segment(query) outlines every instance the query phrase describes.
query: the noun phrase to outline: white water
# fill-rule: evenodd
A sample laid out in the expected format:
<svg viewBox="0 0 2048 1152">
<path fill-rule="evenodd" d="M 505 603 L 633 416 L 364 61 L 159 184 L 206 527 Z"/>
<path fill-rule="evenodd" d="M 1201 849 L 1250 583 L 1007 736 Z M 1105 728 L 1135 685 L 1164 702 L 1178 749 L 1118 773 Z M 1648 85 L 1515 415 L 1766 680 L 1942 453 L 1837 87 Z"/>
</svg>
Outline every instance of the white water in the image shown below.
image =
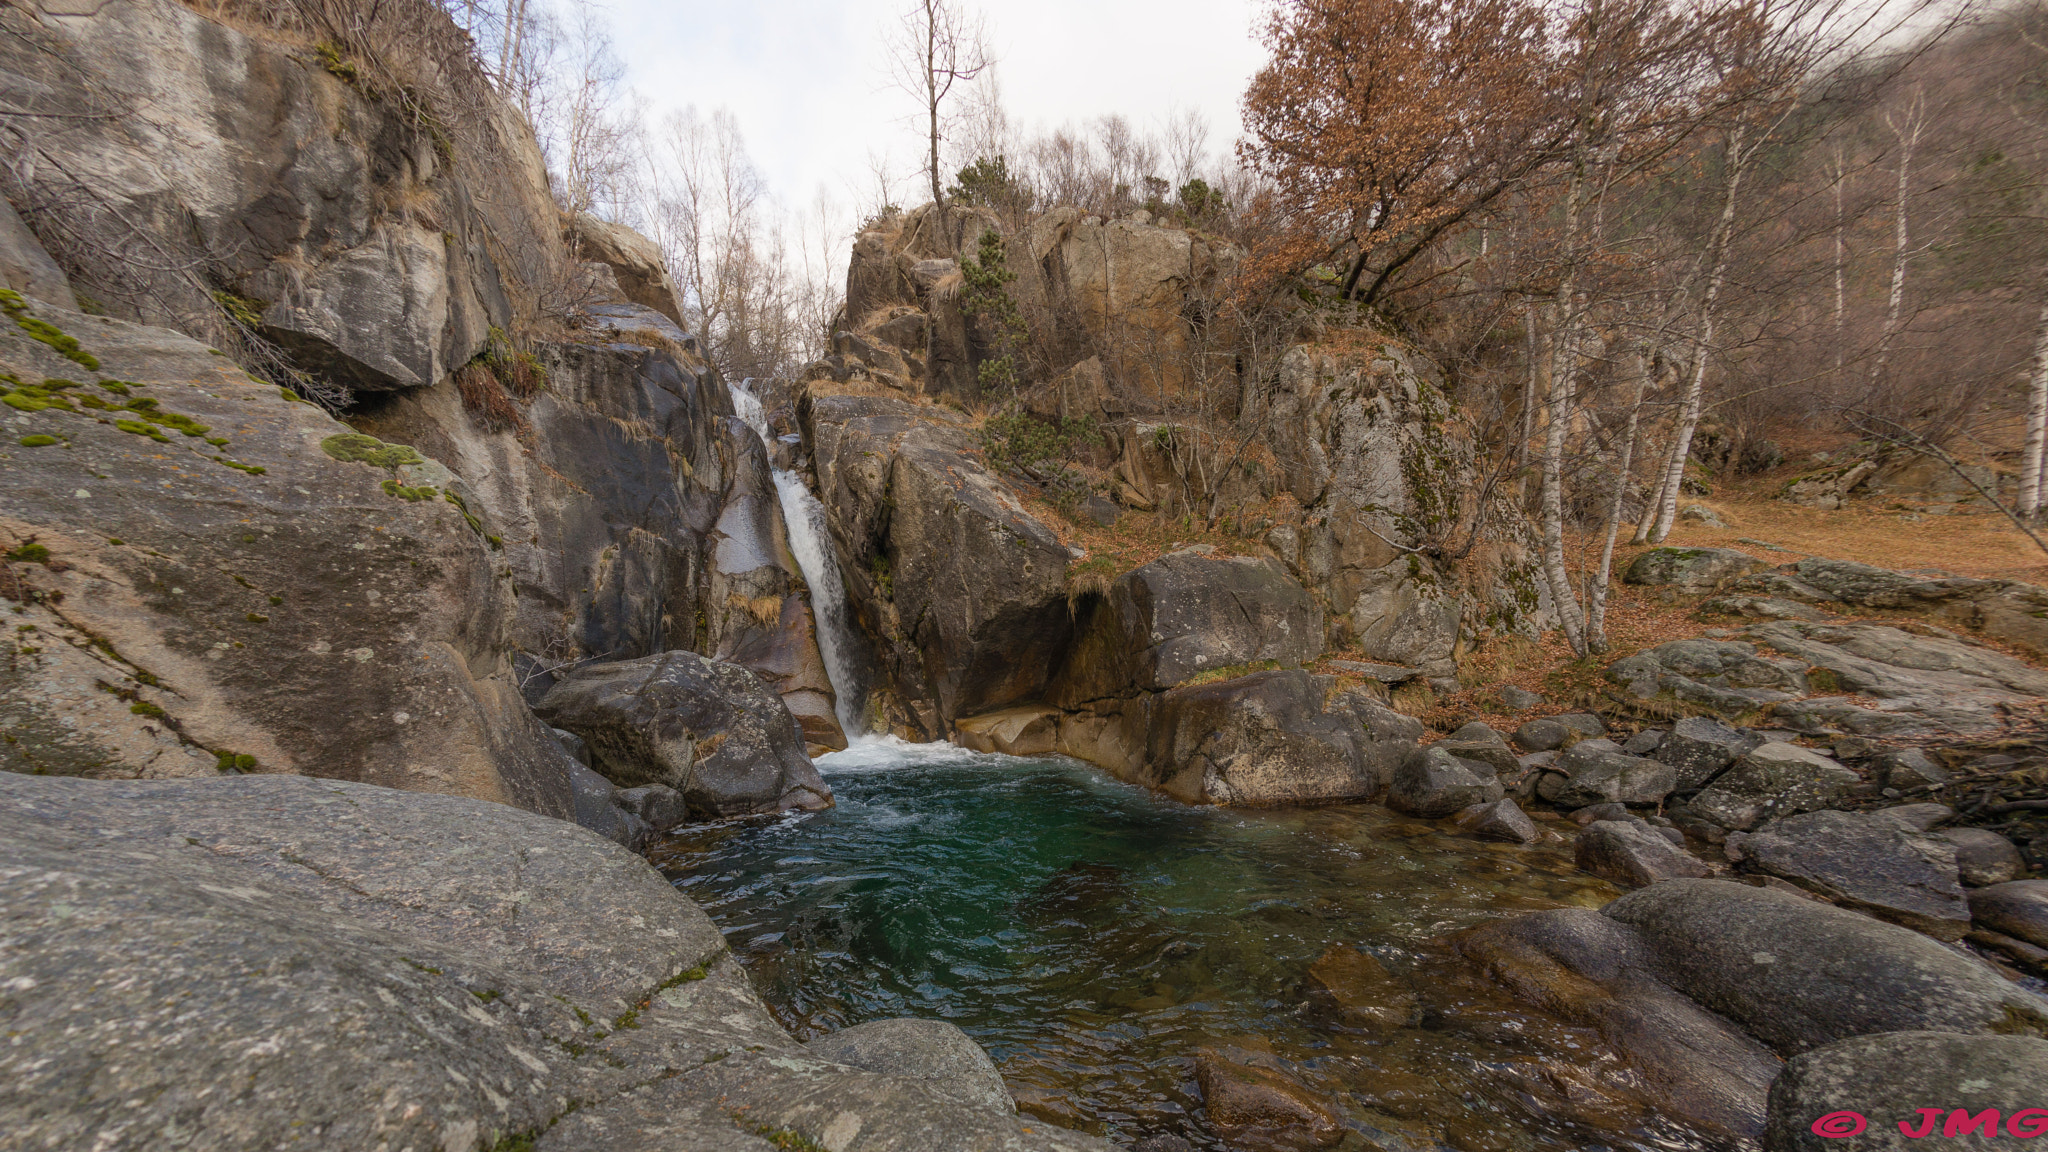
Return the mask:
<svg viewBox="0 0 2048 1152">
<path fill-rule="evenodd" d="M 775 468 L 773 475 L 791 550 L 808 585 L 820 652 L 835 696 L 835 713 L 850 740 L 860 740 L 867 730 L 859 715 L 862 684 L 854 653 L 858 651 L 850 625 L 848 604 L 836 558 L 830 544 L 825 509 L 796 473 Z M 729 387 L 737 415 L 755 431 L 772 454 L 774 438 L 750 379 Z"/>
</svg>

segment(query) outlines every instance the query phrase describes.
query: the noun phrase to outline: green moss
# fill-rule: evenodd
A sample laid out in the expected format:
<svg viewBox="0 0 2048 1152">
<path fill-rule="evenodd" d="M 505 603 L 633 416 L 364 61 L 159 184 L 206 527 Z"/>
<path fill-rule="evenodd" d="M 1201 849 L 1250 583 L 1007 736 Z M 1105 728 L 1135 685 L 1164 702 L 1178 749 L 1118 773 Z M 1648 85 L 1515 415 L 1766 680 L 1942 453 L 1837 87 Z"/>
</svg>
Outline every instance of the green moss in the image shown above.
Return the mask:
<svg viewBox="0 0 2048 1152">
<path fill-rule="evenodd" d="M 1842 688 L 1838 675 L 1833 670 L 1822 667 L 1814 667 L 1807 670 L 1807 680 L 1813 694 L 1827 696 L 1841 694 Z"/>
<path fill-rule="evenodd" d="M 229 439 L 225 437 L 206 437 L 205 443 L 217 447 L 224 447 L 229 443 Z"/>
<path fill-rule="evenodd" d="M 57 437 L 45 434 L 33 434 L 19 438 L 19 444 L 24 447 L 41 447 L 55 445 L 61 443 Z"/>
<path fill-rule="evenodd" d="M 401 957 L 402 961 L 412 967 L 424 973 L 435 975 L 443 975 L 442 968 L 429 966 L 410 959 Z"/>
<path fill-rule="evenodd" d="M 47 546 L 30 542 L 23 545 L 5 554 L 5 558 L 8 562 L 47 564 L 51 555 Z"/>
<path fill-rule="evenodd" d="M 330 436 L 321 441 L 321 449 L 330 457 L 340 461 L 366 463 L 377 467 L 393 469 L 402 466 L 423 464 L 425 459 L 414 449 L 405 445 L 387 444 L 374 437 L 360 433 L 344 433 Z"/>
<path fill-rule="evenodd" d="M 252 475 L 266 475 L 267 469 L 262 466 L 244 464 L 222 456 L 213 456 L 211 460 L 226 467 Z"/>
<path fill-rule="evenodd" d="M 126 396 L 130 395 L 130 386 L 125 382 L 114 380 L 103 380 L 99 382 L 99 387 L 109 392 L 117 395 Z"/>
<path fill-rule="evenodd" d="M 139 701 L 131 704 L 130 710 L 131 714 L 141 715 L 161 720 L 167 717 L 166 712 L 158 705 L 144 701 Z"/>
<path fill-rule="evenodd" d="M 33 412 L 55 409 L 70 412 L 76 412 L 70 397 L 64 395 L 64 387 L 52 388 L 47 382 L 42 385 L 32 385 L 16 381 L 4 394 L 0 394 L 0 401 L 22 412 Z"/>
<path fill-rule="evenodd" d="M 253 329 L 262 324 L 262 313 L 268 306 L 267 302 L 253 298 L 241 296 L 225 290 L 215 290 L 210 295 L 223 312 L 244 326 Z"/>
<path fill-rule="evenodd" d="M 140 420 L 124 419 L 116 419 L 113 424 L 122 431 L 132 434 L 145 436 L 162 443 L 168 443 L 170 439 L 151 424 Z"/>
<path fill-rule="evenodd" d="M 216 770 L 225 773 L 245 773 L 254 770 L 257 765 L 257 760 L 253 755 L 236 753 L 228 750 L 219 750 L 217 754 Z"/>
<path fill-rule="evenodd" d="M 332 42 L 324 41 L 315 46 L 314 52 L 322 67 L 335 77 L 352 86 L 359 86 L 361 77 L 358 68 L 344 56 L 342 47 Z"/>
<path fill-rule="evenodd" d="M 268 597 L 269 603 L 273 606 L 283 605 L 284 601 L 283 596 L 272 595 Z"/>
<path fill-rule="evenodd" d="M 268 616 L 253 612 L 245 613 L 245 618 L 247 622 L 257 624 L 266 624 L 271 620 Z"/>
<path fill-rule="evenodd" d="M 403 486 L 394 480 L 386 479 L 381 485 L 386 494 L 401 498 L 411 502 L 430 500 L 439 494 L 437 489 L 431 486 Z"/>
<path fill-rule="evenodd" d="M 502 993 L 494 989 L 480 991 L 470 990 L 472 995 L 484 1003 L 490 1003 L 502 998 Z"/>
<path fill-rule="evenodd" d="M 84 350 L 76 339 L 49 323 L 30 314 L 26 300 L 13 290 L 0 289 L 0 305 L 24 332 L 69 359 L 91 370 L 99 370 L 99 361 L 92 354 Z"/>
</svg>

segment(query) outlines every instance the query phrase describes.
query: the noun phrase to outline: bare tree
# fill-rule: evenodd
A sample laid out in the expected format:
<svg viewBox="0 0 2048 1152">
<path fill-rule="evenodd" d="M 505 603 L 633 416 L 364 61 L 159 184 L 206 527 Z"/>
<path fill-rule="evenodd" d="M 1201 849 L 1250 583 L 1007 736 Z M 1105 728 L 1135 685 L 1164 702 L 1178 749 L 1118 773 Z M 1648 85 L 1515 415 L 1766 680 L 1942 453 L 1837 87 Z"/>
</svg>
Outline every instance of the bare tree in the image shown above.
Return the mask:
<svg viewBox="0 0 2048 1152">
<path fill-rule="evenodd" d="M 947 125 L 947 102 L 957 85 L 972 81 L 993 62 L 984 45 L 982 20 L 969 16 L 958 0 L 916 0 L 900 17 L 889 43 L 890 69 L 897 85 L 920 100 L 926 138 L 926 166 L 932 198 L 943 229 L 946 209 L 941 171 L 944 130 Z"/>
</svg>

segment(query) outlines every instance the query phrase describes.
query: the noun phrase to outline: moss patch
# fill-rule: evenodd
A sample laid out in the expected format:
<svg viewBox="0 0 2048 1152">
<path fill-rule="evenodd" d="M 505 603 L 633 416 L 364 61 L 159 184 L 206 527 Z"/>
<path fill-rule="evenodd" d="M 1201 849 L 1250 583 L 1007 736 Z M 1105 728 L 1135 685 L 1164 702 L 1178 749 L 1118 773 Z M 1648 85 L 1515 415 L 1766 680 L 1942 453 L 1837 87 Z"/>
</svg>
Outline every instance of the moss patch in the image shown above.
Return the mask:
<svg viewBox="0 0 2048 1152">
<path fill-rule="evenodd" d="M 367 463 L 377 467 L 393 469 L 402 466 L 423 464 L 425 459 L 414 449 L 407 445 L 388 444 L 372 436 L 360 433 L 344 433 L 330 436 L 321 441 L 321 449 L 330 457 L 339 461 Z"/>
<path fill-rule="evenodd" d="M 20 329 L 65 357 L 91 370 L 99 369 L 98 359 L 82 348 L 77 340 L 51 324 L 30 314 L 27 301 L 15 291 L 0 288 L 0 310 L 6 311 Z"/>
<path fill-rule="evenodd" d="M 56 445 L 61 442 L 57 437 L 45 434 L 33 434 L 19 438 L 18 443 L 24 447 L 40 447 Z"/>
</svg>

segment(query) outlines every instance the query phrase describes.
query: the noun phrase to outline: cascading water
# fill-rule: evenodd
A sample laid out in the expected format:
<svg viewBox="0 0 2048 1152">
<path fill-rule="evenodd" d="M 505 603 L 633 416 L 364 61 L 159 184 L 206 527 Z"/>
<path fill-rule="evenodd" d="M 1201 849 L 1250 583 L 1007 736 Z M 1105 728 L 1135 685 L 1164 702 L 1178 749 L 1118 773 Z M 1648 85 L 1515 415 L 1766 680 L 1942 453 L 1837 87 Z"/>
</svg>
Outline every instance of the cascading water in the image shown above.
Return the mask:
<svg viewBox="0 0 2048 1152">
<path fill-rule="evenodd" d="M 834 691 L 836 715 L 850 740 L 866 733 L 866 726 L 861 717 L 861 699 L 865 695 L 859 664 L 855 656 L 859 649 L 848 619 L 848 599 L 829 540 L 825 508 L 796 473 L 776 468 L 772 473 L 783 514 L 790 548 L 809 587 L 818 643 L 826 671 Z M 749 379 L 729 388 L 736 412 L 772 452 L 776 441 L 758 396 L 752 390 L 753 381 Z"/>
</svg>

